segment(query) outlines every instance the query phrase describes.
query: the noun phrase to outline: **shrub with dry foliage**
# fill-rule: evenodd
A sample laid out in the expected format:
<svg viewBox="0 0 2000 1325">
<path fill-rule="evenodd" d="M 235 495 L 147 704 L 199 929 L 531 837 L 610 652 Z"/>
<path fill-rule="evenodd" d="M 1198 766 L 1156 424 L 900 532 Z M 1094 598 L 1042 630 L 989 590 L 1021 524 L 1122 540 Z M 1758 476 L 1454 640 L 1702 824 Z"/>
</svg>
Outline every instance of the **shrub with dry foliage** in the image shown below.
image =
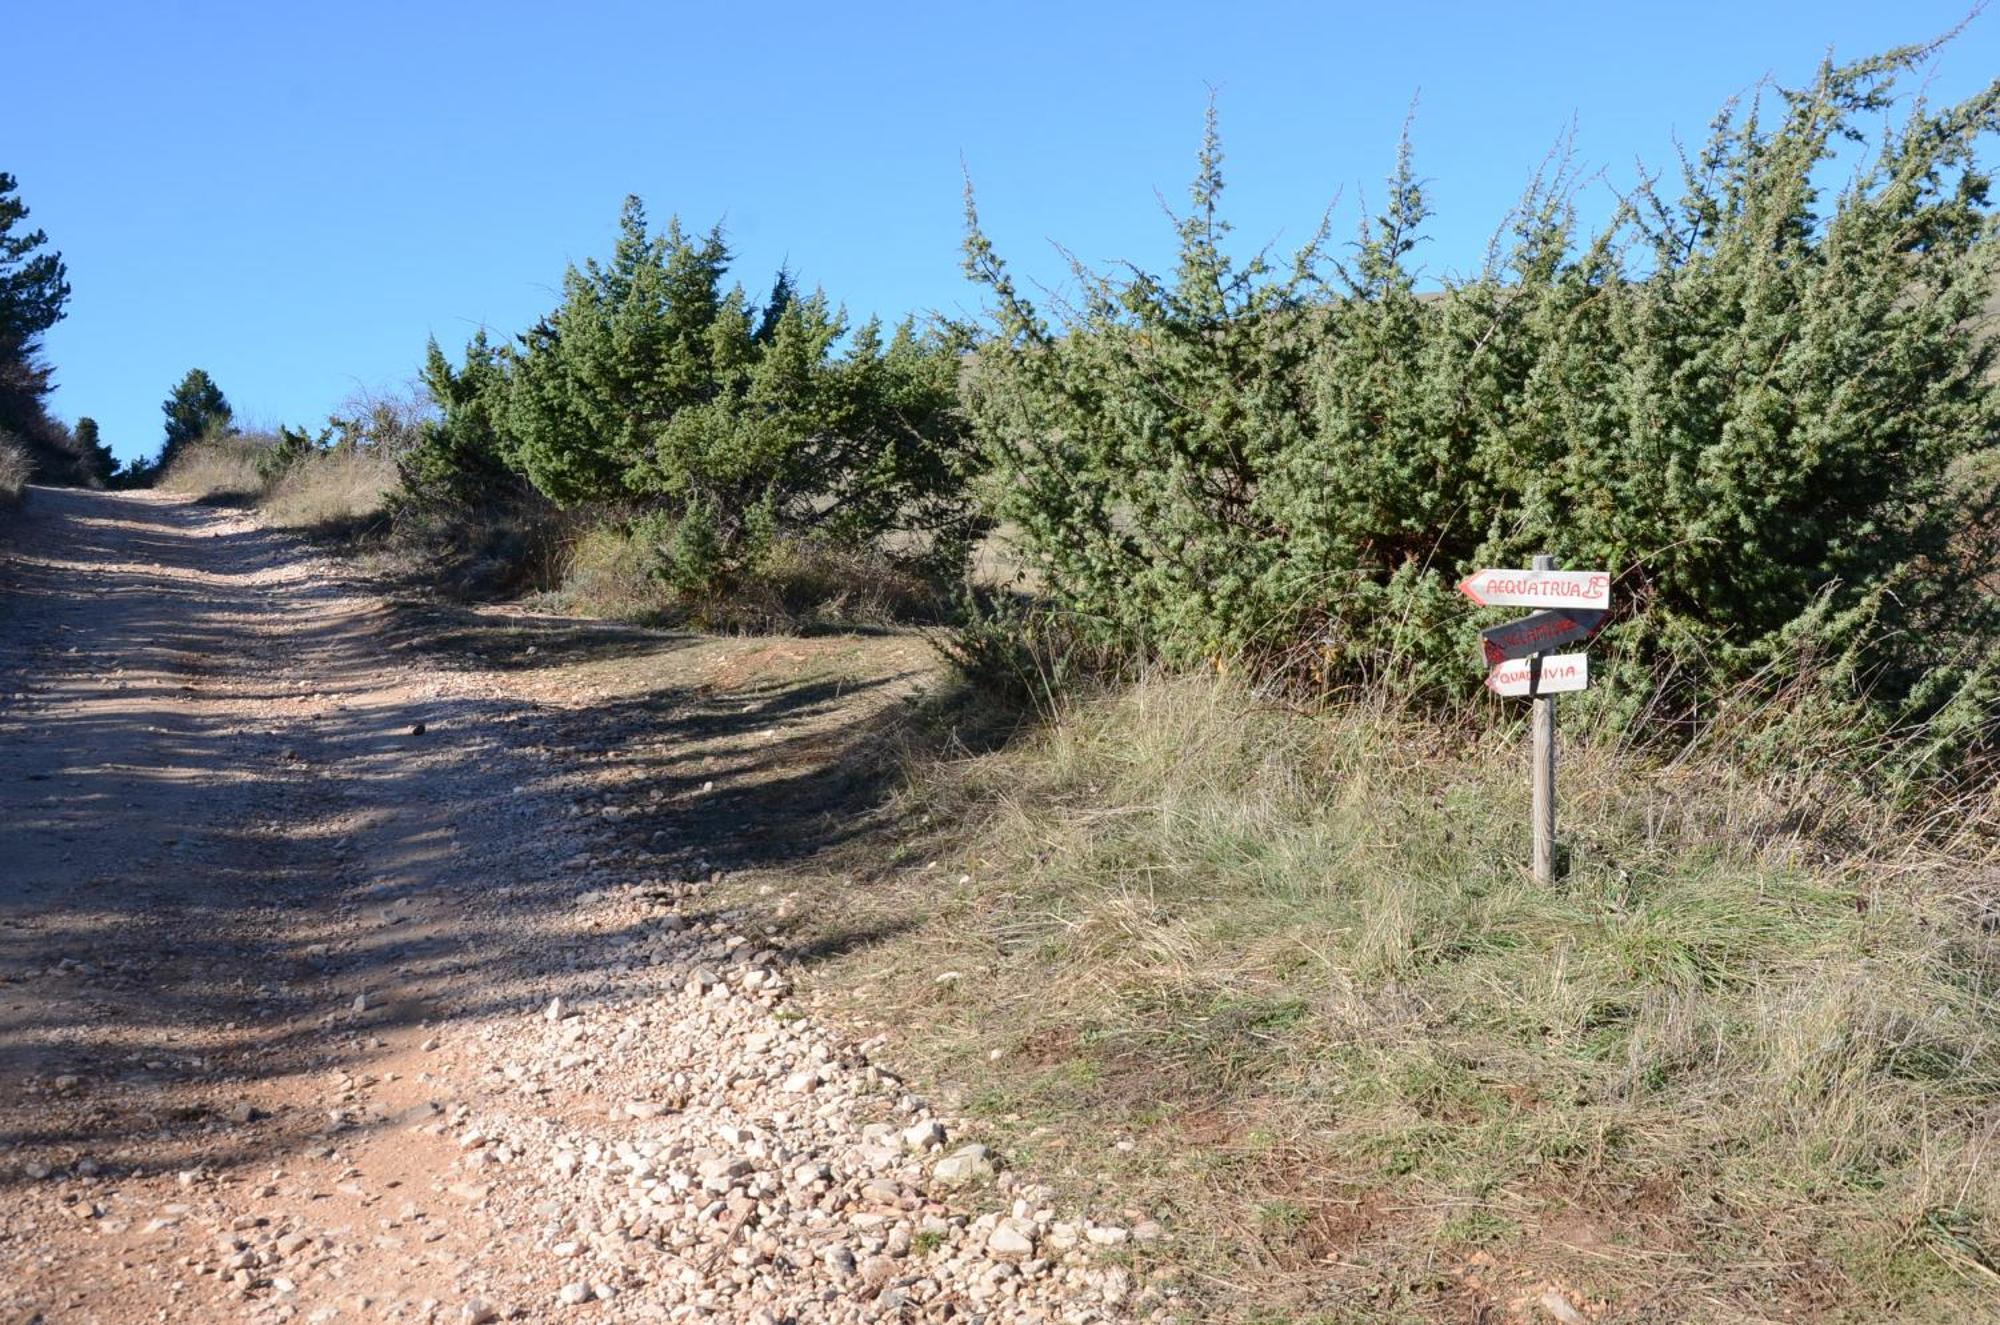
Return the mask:
<svg viewBox="0 0 2000 1325">
<path fill-rule="evenodd" d="M 12 502 L 18 500 L 25 486 L 33 476 L 34 468 L 32 460 L 25 450 L 8 437 L 0 436 L 0 501 Z"/>
</svg>

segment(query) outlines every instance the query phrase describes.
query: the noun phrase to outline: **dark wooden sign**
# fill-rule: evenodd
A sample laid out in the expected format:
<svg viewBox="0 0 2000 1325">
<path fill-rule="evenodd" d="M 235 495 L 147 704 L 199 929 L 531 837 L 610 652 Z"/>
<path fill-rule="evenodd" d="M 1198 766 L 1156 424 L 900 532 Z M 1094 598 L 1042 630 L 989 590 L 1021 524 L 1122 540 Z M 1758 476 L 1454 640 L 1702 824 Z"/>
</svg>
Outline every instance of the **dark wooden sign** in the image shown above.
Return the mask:
<svg viewBox="0 0 2000 1325">
<path fill-rule="evenodd" d="M 1548 652 L 1563 645 L 1592 638 L 1601 626 L 1607 614 L 1604 610 L 1576 608 L 1541 610 L 1514 621 L 1480 631 L 1481 652 L 1489 666 Z"/>
</svg>

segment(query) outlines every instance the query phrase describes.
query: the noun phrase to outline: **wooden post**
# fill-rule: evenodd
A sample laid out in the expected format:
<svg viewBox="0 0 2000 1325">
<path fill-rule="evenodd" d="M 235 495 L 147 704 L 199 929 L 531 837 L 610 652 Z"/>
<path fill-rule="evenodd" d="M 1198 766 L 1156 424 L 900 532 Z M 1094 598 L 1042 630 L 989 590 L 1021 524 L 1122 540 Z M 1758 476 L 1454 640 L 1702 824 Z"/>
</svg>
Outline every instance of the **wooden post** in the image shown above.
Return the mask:
<svg viewBox="0 0 2000 1325">
<path fill-rule="evenodd" d="M 1539 885 L 1553 882 L 1556 832 L 1555 784 L 1557 757 L 1556 728 L 1556 697 L 1536 694 L 1532 701 L 1532 758 L 1533 878 Z M 1539 553 L 1533 559 L 1533 570 L 1556 570 L 1555 557 Z M 1530 661 L 1531 677 L 1538 683 L 1542 655 L 1536 654 Z"/>
</svg>

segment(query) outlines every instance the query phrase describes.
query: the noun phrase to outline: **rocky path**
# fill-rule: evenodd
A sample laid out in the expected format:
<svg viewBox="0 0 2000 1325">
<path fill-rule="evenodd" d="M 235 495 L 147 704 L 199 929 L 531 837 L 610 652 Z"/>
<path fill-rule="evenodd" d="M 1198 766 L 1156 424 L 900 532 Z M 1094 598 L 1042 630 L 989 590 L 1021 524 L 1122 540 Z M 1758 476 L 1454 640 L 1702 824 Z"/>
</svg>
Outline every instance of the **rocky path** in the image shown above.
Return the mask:
<svg viewBox="0 0 2000 1325">
<path fill-rule="evenodd" d="M 446 666 L 361 585 L 245 516 L 153 495 L 36 491 L 0 537 L 0 1323 L 193 1321 L 1112 1321 L 1126 1318 L 1125 1227 L 1064 1218 L 1035 1186 L 790 998 L 789 955 L 766 946 L 746 920 L 705 904 L 705 862 L 632 850 L 630 808 L 607 802 L 551 732 L 589 717 L 579 695 L 495 665 Z M 792 826 L 754 818 L 788 791 L 638 787 L 616 784 L 673 841 L 673 815 L 735 815 L 716 838 L 747 844 Z"/>
</svg>

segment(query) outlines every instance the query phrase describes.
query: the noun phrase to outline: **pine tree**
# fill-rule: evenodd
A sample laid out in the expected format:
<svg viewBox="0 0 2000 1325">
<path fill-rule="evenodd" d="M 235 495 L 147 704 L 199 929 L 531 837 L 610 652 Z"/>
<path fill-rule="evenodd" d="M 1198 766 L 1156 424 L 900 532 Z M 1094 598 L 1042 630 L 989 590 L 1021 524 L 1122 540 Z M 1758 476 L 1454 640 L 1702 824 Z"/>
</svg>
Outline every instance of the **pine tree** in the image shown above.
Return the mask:
<svg viewBox="0 0 2000 1325">
<path fill-rule="evenodd" d="M 17 195 L 17 180 L 11 175 L 0 171 L 0 434 L 10 435 L 29 455 L 39 482 L 74 483 L 85 481 L 68 448 L 68 430 L 48 413 L 45 402 L 52 388 L 51 370 L 40 358 L 43 334 L 63 317 L 70 290 L 61 254 L 48 249 L 45 231 L 22 228 L 30 212 Z"/>
<path fill-rule="evenodd" d="M 507 380 L 501 355 L 482 328 L 466 348 L 462 367 L 454 367 L 434 338 L 428 343 L 422 381 L 439 414 L 421 425 L 418 444 L 397 459 L 403 500 L 421 505 L 461 505 L 489 497 L 518 482 L 509 451 L 500 435 L 498 415 L 504 409 Z"/>
<path fill-rule="evenodd" d="M 62 318 L 71 290 L 66 278 L 66 267 L 59 252 L 45 250 L 48 236 L 40 229 L 16 233 L 16 228 L 29 216 L 29 209 L 18 199 L 16 178 L 0 171 L 0 360 L 26 362 L 39 352 L 41 335 Z"/>
<path fill-rule="evenodd" d="M 165 436 L 157 464 L 162 471 L 185 446 L 207 435 L 230 435 L 235 431 L 232 425 L 233 411 L 221 390 L 204 370 L 197 368 L 189 371 L 161 406 L 165 419 Z"/>
</svg>

